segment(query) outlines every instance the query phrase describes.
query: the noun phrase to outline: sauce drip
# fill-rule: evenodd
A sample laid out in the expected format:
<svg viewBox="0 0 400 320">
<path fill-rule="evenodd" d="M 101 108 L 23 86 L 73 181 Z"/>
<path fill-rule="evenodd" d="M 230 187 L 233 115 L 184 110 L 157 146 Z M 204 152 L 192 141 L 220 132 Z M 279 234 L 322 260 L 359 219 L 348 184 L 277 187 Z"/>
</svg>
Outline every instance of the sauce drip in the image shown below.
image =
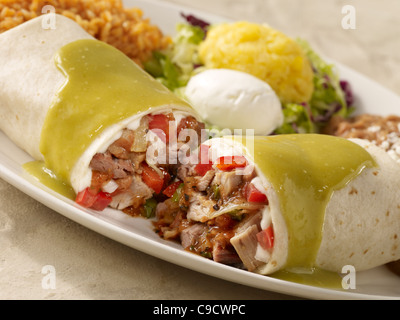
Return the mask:
<svg viewBox="0 0 400 320">
<path fill-rule="evenodd" d="M 34 177 L 40 182 L 44 185 L 62 195 L 72 200 L 76 199 L 75 198 L 75 193 L 70 185 L 62 181 L 50 170 L 46 167 L 44 162 L 40 161 L 31 161 L 23 165 L 24 170 Z"/>
<path fill-rule="evenodd" d="M 333 289 L 342 289 L 342 277 L 337 273 L 328 271 L 318 268 L 307 268 L 306 270 L 300 271 L 295 272 L 286 270 L 282 270 L 275 273 L 271 275 L 271 277 L 282 280 L 308 285 L 326 288 Z"/>
</svg>

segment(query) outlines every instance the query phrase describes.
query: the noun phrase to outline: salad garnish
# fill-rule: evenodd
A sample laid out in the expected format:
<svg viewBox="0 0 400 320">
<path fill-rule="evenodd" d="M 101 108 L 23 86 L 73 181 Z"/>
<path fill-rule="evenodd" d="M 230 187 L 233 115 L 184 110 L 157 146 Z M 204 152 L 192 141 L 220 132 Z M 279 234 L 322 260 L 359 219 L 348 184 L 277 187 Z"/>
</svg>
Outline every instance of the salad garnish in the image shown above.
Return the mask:
<svg viewBox="0 0 400 320">
<path fill-rule="evenodd" d="M 350 83 L 340 78 L 335 65 L 327 61 L 314 51 L 309 43 L 301 38 L 295 40 L 301 46 L 313 69 L 313 79 L 314 89 L 310 100 L 301 102 L 283 102 L 282 106 L 284 117 L 284 123 L 272 134 L 309 133 L 319 133 L 334 115 L 338 115 L 346 119 L 354 112 L 354 99 Z M 144 67 L 147 71 L 180 97 L 185 98 L 184 89 L 192 76 L 206 69 L 198 54 L 199 47 L 206 37 L 211 24 L 191 14 L 187 15 L 183 13 L 181 15 L 186 21 L 177 24 L 172 46 L 166 50 L 154 52 L 153 57 Z"/>
</svg>

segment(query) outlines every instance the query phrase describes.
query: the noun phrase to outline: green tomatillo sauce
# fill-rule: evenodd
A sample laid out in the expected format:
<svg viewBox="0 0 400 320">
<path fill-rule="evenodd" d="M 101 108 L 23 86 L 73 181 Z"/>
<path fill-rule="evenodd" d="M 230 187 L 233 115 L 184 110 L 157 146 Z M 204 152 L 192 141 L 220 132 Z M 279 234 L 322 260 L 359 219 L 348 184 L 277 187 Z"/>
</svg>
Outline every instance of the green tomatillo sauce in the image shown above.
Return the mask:
<svg viewBox="0 0 400 320">
<path fill-rule="evenodd" d="M 310 134 L 295 134 L 267 137 L 258 137 L 248 140 L 247 144 L 254 141 L 254 145 L 247 148 L 258 167 L 272 185 L 280 200 L 280 208 L 287 226 L 289 239 L 288 250 L 288 256 L 284 271 L 276 276 L 288 279 L 299 279 L 299 282 L 307 282 L 307 278 L 315 277 L 320 274 L 322 278 L 328 278 L 325 272 L 315 269 L 314 265 L 321 242 L 326 207 L 334 191 L 343 188 L 366 168 L 376 166 L 374 159 L 364 148 L 346 139 L 324 135 Z M 290 274 L 290 270 L 306 270 L 302 276 Z"/>
<path fill-rule="evenodd" d="M 172 105 L 186 110 L 191 107 L 146 73 L 125 55 L 116 49 L 100 41 L 84 39 L 73 42 L 63 47 L 56 53 L 55 62 L 58 68 L 66 77 L 66 82 L 55 97 L 46 117 L 41 136 L 40 150 L 45 159 L 46 168 L 50 169 L 64 183 L 69 183 L 71 170 L 78 159 L 100 133 L 106 128 L 123 120 L 141 113 Z"/>
<path fill-rule="evenodd" d="M 59 179 L 51 170 L 47 168 L 44 162 L 40 161 L 31 161 L 23 165 L 24 170 L 32 176 L 36 178 L 38 181 L 52 190 L 72 200 L 74 200 L 76 196 L 74 191 L 71 186 L 67 183 Z"/>
</svg>

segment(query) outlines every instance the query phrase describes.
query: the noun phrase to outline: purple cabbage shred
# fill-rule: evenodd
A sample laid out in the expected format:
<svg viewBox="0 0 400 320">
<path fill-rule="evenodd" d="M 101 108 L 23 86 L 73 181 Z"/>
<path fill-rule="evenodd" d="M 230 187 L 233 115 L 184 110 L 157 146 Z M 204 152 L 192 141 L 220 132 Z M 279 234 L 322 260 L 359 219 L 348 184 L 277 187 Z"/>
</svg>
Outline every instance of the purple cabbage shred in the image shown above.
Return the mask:
<svg viewBox="0 0 400 320">
<path fill-rule="evenodd" d="M 342 109 L 342 105 L 339 103 L 333 103 L 332 105 L 331 103 L 330 109 L 328 109 L 325 113 L 325 114 L 314 117 L 314 122 L 319 123 L 325 123 L 329 121 L 334 114 L 338 112 Z"/>
<path fill-rule="evenodd" d="M 352 106 L 354 102 L 354 97 L 353 92 L 351 86 L 349 82 L 344 80 L 341 80 L 340 83 L 341 88 L 343 91 L 345 95 L 345 98 L 347 106 Z"/>
<path fill-rule="evenodd" d="M 181 13 L 181 15 L 190 25 L 200 27 L 206 34 L 207 32 L 207 28 L 211 24 L 190 14 L 188 15 L 183 14 L 185 13 Z"/>
</svg>

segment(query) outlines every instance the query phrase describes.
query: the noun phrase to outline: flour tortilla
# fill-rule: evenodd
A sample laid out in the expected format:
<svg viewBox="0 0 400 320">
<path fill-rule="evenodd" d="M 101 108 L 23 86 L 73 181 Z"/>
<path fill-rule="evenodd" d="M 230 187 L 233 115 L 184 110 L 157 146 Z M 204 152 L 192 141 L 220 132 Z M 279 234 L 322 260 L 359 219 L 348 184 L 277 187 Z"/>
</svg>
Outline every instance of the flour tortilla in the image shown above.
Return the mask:
<svg viewBox="0 0 400 320">
<path fill-rule="evenodd" d="M 63 46 L 81 39 L 95 39 L 74 21 L 61 15 L 55 15 L 55 29 L 45 29 L 48 16 L 42 16 L 31 20 L 0 35 L 0 128 L 12 141 L 36 160 L 45 160 L 40 151 L 40 143 L 42 128 L 48 111 L 51 106 L 56 95 L 66 81 L 64 74 L 56 67 L 54 56 Z M 139 125 L 140 120 L 145 114 L 177 111 L 184 115 L 191 115 L 198 119 L 198 115 L 185 103 L 174 105 L 170 104 L 161 105 L 135 115 L 109 127 L 104 129 L 77 161 L 70 173 L 70 183 L 76 193 L 90 186 L 91 178 L 90 161 L 97 152 L 104 152 L 111 143 L 118 139 L 124 128 L 131 128 Z M 155 96 L 159 92 L 155 88 Z"/>
<path fill-rule="evenodd" d="M 315 263 L 315 267 L 334 272 L 342 272 L 342 268 L 347 265 L 351 265 L 358 271 L 366 270 L 382 265 L 400 258 L 400 244 L 398 235 L 400 231 L 400 166 L 392 160 L 388 154 L 377 146 L 363 140 L 353 140 L 353 142 L 363 146 L 373 157 L 379 168 L 367 168 L 357 177 L 350 182 L 346 187 L 334 192 L 326 209 L 321 243 Z M 287 256 L 288 240 L 283 218 L 280 210 L 278 197 L 273 189 L 269 187 L 268 196 L 271 206 L 271 212 L 275 233 L 276 246 L 270 262 L 256 271 L 262 274 L 269 274 L 284 268 Z"/>
<path fill-rule="evenodd" d="M 346 265 L 353 265 L 357 271 L 369 269 L 396 260 L 400 259 L 400 166 L 382 149 L 364 140 L 352 140 L 363 147 L 373 156 L 380 169 L 373 168 L 365 170 L 360 176 L 352 181 L 347 187 L 335 192 L 326 210 L 323 234 L 323 238 L 316 262 L 317 266 L 325 269 L 339 272 Z"/>
<path fill-rule="evenodd" d="M 364 140 L 351 140 L 355 143 L 365 148 L 377 163 L 377 167 L 366 168 L 343 188 L 334 192 L 326 208 L 321 242 L 314 266 L 326 270 L 340 273 L 345 265 L 355 266 L 356 272 L 382 265 L 400 258 L 400 166 L 382 149 Z M 255 163 L 255 167 L 265 189 L 269 202 L 269 210 L 265 210 L 263 214 L 268 216 L 272 221 L 274 232 L 274 247 L 269 262 L 258 267 L 254 272 L 266 275 L 284 269 L 288 256 L 289 239 L 287 226 L 281 208 L 279 197 L 271 184 Z M 211 146 L 216 145 L 218 150 L 218 158 L 226 153 L 221 146 L 232 145 L 233 155 L 245 154 L 248 159 L 252 157 L 246 148 L 240 143 L 229 138 L 221 138 L 223 143 L 215 139 L 205 142 Z M 302 266 L 298 266 L 297 271 L 302 272 Z M 268 228 L 264 224 L 261 222 L 261 228 Z M 301 255 L 301 251 L 295 254 Z"/>
<path fill-rule="evenodd" d="M 82 39 L 94 39 L 88 33 L 72 20 L 60 15 L 55 15 L 55 29 L 46 29 L 42 27 L 49 17 L 43 16 L 33 19 L 10 30 L 0 34 L 0 88 L 1 92 L 0 99 L 0 129 L 16 144 L 37 160 L 44 160 L 39 148 L 41 131 L 47 112 L 57 92 L 65 81 L 65 77 L 57 68 L 54 62 L 54 55 L 61 47 L 71 42 Z"/>
</svg>

